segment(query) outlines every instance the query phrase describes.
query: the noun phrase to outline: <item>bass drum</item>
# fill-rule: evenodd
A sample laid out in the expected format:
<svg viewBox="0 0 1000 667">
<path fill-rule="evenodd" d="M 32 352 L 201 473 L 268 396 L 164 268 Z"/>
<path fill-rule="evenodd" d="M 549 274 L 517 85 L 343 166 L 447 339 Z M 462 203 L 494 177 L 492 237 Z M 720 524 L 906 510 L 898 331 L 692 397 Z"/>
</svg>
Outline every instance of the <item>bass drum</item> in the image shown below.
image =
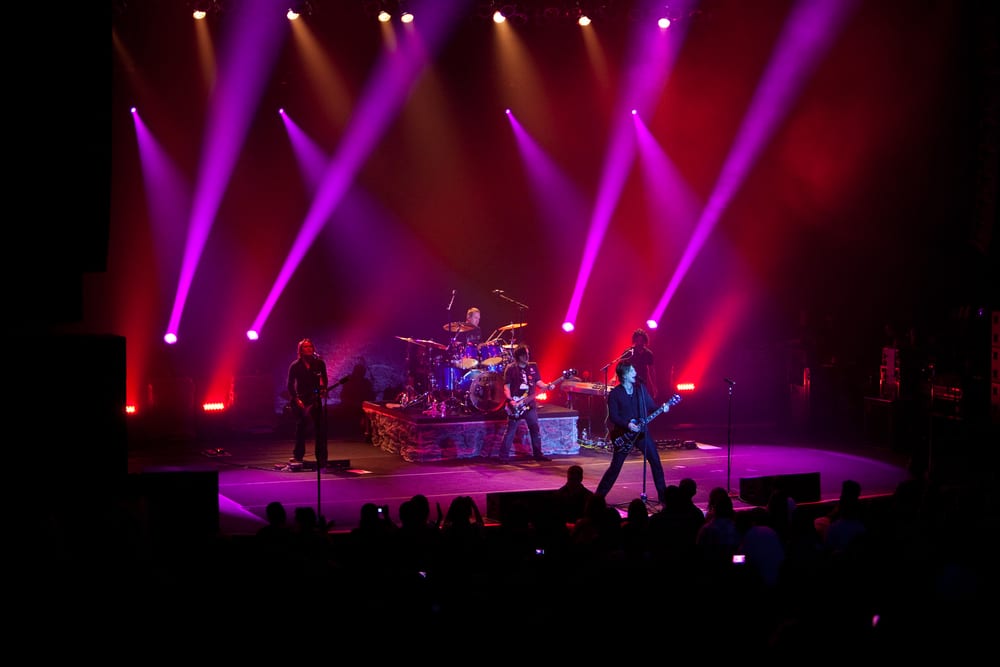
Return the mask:
<svg viewBox="0 0 1000 667">
<path fill-rule="evenodd" d="M 505 397 L 503 385 L 503 374 L 492 371 L 478 373 L 471 381 L 469 389 L 469 400 L 474 408 L 485 413 L 491 413 L 500 410 L 505 404 Z"/>
<path fill-rule="evenodd" d="M 458 382 L 457 389 L 464 394 L 468 394 L 472 387 L 472 385 L 476 378 L 485 371 L 478 369 L 474 369 L 465 373 Z"/>
</svg>

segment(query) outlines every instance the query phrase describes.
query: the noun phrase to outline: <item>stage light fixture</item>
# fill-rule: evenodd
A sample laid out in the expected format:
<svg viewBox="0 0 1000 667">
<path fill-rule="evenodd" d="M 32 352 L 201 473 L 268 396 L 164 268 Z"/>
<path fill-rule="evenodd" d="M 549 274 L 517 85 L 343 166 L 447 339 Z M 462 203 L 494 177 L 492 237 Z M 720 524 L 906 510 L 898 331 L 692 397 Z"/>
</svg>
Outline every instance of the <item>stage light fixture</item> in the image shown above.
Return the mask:
<svg viewBox="0 0 1000 667">
<path fill-rule="evenodd" d="M 302 16 L 310 16 L 312 13 L 312 7 L 308 0 L 292 0 L 289 5 L 286 14 L 286 18 L 289 20 L 296 20 Z"/>
<path fill-rule="evenodd" d="M 222 0 L 192 0 L 188 5 L 191 9 L 193 18 L 197 20 L 202 20 L 210 14 L 219 14 L 222 10 Z"/>
<path fill-rule="evenodd" d="M 193 3 L 192 14 L 193 18 L 197 20 L 203 20 L 207 15 L 210 4 L 207 0 L 199 0 Z"/>
</svg>

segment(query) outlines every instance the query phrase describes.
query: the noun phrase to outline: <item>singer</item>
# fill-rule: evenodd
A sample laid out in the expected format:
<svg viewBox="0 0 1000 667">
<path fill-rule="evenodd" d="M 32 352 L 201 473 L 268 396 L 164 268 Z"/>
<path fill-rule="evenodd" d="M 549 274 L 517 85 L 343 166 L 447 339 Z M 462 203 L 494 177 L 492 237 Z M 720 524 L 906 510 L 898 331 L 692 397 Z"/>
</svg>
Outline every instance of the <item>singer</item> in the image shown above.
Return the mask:
<svg viewBox="0 0 1000 667">
<path fill-rule="evenodd" d="M 644 383 L 651 397 L 655 402 L 657 395 L 657 381 L 654 363 L 655 359 L 652 351 L 648 346 L 649 338 L 645 330 L 638 328 L 633 333 L 631 338 L 632 346 L 624 351 L 620 359 L 629 361 L 635 369 L 638 382 Z"/>
<path fill-rule="evenodd" d="M 618 362 L 615 369 L 619 384 L 609 392 L 607 398 L 609 419 L 611 427 L 609 435 L 612 442 L 619 441 L 629 444 L 628 448 L 616 447 L 613 452 L 611 461 L 599 482 L 594 494 L 605 499 L 617 480 L 624 464 L 632 449 L 642 452 L 648 464 L 661 505 L 665 503 L 666 489 L 664 473 L 656 442 L 648 432 L 647 425 L 658 413 L 651 395 L 646 390 L 646 385 L 637 383 L 637 372 L 631 361 L 626 359 Z M 663 405 L 659 413 L 669 412 L 670 402 Z"/>
<path fill-rule="evenodd" d="M 328 386 L 327 368 L 325 362 L 316 354 L 314 345 L 309 338 L 303 338 L 297 345 L 298 358 L 289 366 L 287 378 L 287 390 L 289 394 L 291 410 L 296 419 L 295 442 L 290 464 L 301 465 L 305 454 L 305 440 L 311 422 L 315 437 L 315 454 L 316 464 L 319 469 L 325 469 L 328 461 L 327 426 L 325 403 Z"/>
</svg>

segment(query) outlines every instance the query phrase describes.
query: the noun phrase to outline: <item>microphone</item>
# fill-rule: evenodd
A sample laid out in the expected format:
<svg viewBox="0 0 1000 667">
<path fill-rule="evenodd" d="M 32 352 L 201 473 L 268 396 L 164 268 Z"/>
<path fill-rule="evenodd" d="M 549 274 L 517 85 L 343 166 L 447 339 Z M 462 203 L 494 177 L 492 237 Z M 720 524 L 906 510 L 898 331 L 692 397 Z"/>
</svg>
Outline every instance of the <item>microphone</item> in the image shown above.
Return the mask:
<svg viewBox="0 0 1000 667">
<path fill-rule="evenodd" d="M 724 378 L 724 381 L 731 386 L 735 385 L 735 381 L 729 378 Z"/>
<path fill-rule="evenodd" d="M 502 290 L 496 289 L 492 291 L 492 293 L 497 294 L 502 294 L 505 292 Z"/>
<path fill-rule="evenodd" d="M 448 305 L 447 310 L 450 311 L 454 302 L 457 290 L 453 289 L 451 295 L 451 299 Z"/>
</svg>

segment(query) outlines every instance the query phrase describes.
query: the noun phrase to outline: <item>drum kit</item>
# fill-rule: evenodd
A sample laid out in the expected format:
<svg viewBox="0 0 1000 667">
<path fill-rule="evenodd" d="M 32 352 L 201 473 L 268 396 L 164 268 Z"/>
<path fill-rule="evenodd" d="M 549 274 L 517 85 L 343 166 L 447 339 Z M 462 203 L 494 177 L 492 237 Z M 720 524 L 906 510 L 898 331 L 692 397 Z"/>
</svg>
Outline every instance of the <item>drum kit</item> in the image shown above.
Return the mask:
<svg viewBox="0 0 1000 667">
<path fill-rule="evenodd" d="M 420 408 L 442 414 L 447 412 L 490 413 L 500 410 L 505 402 L 503 387 L 503 368 L 513 360 L 514 343 L 503 340 L 503 334 L 527 326 L 527 323 L 514 323 L 498 328 L 490 339 L 482 343 L 457 342 L 458 334 L 472 331 L 475 327 L 464 322 L 450 322 L 442 328 L 453 336 L 449 345 L 434 340 L 395 336 L 413 346 L 407 353 L 407 370 L 411 381 L 404 392 L 396 398 L 401 408 Z"/>
</svg>

